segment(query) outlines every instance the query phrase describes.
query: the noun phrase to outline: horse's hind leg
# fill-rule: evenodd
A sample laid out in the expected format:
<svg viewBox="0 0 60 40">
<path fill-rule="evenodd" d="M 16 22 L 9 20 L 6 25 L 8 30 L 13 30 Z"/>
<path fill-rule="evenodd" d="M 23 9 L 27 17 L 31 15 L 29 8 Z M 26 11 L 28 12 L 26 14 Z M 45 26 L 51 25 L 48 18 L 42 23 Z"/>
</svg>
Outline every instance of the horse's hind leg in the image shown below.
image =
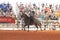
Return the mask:
<svg viewBox="0 0 60 40">
<path fill-rule="evenodd" d="M 40 30 L 42 30 L 41 25 L 42 24 L 38 24 L 40 28 Z"/>
<path fill-rule="evenodd" d="M 38 27 L 35 23 L 35 25 L 37 29 L 36 31 L 38 31 Z"/>
<path fill-rule="evenodd" d="M 41 26 L 39 26 L 41 31 L 42 31 L 42 30 Z"/>
</svg>

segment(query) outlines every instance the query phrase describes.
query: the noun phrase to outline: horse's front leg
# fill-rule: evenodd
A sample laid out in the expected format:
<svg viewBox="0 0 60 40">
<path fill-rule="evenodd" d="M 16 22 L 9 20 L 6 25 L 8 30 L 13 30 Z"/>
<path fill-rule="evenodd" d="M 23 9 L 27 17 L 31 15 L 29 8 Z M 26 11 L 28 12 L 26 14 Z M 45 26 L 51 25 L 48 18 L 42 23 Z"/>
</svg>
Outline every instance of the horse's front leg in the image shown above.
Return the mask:
<svg viewBox="0 0 60 40">
<path fill-rule="evenodd" d="M 25 30 L 25 26 L 27 26 L 22 24 L 22 30 L 26 31 Z"/>
<path fill-rule="evenodd" d="M 46 25 L 44 25 L 44 30 L 46 30 Z"/>
<path fill-rule="evenodd" d="M 59 28 L 60 31 L 60 26 L 58 26 Z"/>
<path fill-rule="evenodd" d="M 38 26 L 36 26 L 37 30 L 35 31 L 38 31 Z"/>
<path fill-rule="evenodd" d="M 22 30 L 24 30 L 24 25 L 22 23 Z"/>
<path fill-rule="evenodd" d="M 25 28 L 26 25 L 24 25 L 24 31 L 26 31 Z"/>
<path fill-rule="evenodd" d="M 28 26 L 28 33 L 29 31 L 29 24 Z"/>
<path fill-rule="evenodd" d="M 56 30 L 56 26 L 54 24 L 53 30 Z"/>
</svg>

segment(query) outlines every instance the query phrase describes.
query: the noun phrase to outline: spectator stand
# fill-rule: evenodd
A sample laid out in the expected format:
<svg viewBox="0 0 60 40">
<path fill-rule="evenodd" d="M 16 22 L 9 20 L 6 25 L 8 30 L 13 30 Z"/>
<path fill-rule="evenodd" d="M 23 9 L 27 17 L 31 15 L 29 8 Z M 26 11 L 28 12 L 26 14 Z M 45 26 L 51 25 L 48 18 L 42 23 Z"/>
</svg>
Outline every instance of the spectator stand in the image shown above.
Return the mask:
<svg viewBox="0 0 60 40">
<path fill-rule="evenodd" d="M 6 3 L 1 3 L 0 5 L 0 9 L 1 9 L 3 13 L 0 13 L 3 15 L 0 15 L 0 28 L 14 28 L 16 26 L 15 23 L 15 18 L 12 17 L 16 15 L 13 13 L 12 14 L 13 10 L 12 12 L 12 7 L 10 3 L 4 4 Z M 7 14 L 8 14 L 8 15 L 7 16 Z"/>
</svg>

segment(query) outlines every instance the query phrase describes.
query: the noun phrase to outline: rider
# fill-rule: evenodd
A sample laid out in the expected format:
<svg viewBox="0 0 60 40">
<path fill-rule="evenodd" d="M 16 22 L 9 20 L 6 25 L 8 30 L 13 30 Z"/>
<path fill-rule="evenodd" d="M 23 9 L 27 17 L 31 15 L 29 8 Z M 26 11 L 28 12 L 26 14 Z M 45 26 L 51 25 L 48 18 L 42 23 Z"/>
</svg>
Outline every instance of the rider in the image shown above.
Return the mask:
<svg viewBox="0 0 60 40">
<path fill-rule="evenodd" d="M 32 23 L 34 19 L 35 10 L 34 12 L 33 7 L 30 14 L 30 17 Z"/>
</svg>

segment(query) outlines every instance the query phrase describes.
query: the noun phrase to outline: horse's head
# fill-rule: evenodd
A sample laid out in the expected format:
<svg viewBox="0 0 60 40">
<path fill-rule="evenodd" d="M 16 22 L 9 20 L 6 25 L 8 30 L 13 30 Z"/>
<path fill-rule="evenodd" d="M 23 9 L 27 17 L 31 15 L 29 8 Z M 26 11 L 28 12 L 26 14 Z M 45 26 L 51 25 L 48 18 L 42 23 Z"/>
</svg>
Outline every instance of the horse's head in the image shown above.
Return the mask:
<svg viewBox="0 0 60 40">
<path fill-rule="evenodd" d="M 22 14 L 21 17 L 22 18 L 26 18 L 28 16 L 26 14 Z"/>
</svg>

